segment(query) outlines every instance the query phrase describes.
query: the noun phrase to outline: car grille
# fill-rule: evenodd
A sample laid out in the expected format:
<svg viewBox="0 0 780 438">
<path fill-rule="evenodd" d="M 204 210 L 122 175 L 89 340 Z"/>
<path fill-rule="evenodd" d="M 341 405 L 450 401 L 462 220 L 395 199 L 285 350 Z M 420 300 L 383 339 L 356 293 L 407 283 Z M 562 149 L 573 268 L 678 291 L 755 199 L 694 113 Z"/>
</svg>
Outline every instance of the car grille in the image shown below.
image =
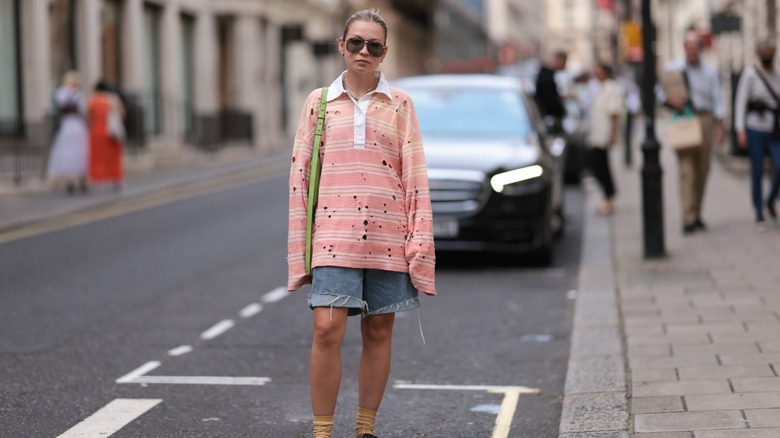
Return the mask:
<svg viewBox="0 0 780 438">
<path fill-rule="evenodd" d="M 483 173 L 476 171 L 429 169 L 428 173 L 432 207 L 434 214 L 446 214 L 453 215 L 474 213 L 480 208 L 480 198 L 483 191 L 485 177 Z"/>
</svg>

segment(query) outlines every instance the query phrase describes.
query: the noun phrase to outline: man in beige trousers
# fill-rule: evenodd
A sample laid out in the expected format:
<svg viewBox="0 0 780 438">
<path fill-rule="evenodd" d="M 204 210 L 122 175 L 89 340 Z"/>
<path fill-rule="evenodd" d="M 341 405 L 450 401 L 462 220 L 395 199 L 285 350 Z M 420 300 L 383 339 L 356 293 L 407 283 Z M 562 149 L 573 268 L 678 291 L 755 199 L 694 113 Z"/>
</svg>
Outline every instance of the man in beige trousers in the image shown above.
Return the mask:
<svg viewBox="0 0 780 438">
<path fill-rule="evenodd" d="M 670 61 L 664 68 L 665 73 L 680 72 L 685 74 L 689 101 L 675 96 L 667 96 L 663 89 L 658 88 L 658 100 L 672 110 L 681 111 L 688 105 L 692 105 L 693 110 L 701 121 L 703 144 L 699 147 L 677 152 L 680 180 L 679 182 L 683 216 L 683 233 L 687 235 L 699 231 L 707 230 L 701 216 L 702 203 L 711 160 L 713 140 L 713 132 L 717 126 L 715 142 L 720 145 L 725 137 L 724 119 L 726 112 L 719 76 L 717 69 L 701 60 L 702 40 L 697 32 L 691 31 L 686 34 L 684 41 L 685 59 Z"/>
</svg>

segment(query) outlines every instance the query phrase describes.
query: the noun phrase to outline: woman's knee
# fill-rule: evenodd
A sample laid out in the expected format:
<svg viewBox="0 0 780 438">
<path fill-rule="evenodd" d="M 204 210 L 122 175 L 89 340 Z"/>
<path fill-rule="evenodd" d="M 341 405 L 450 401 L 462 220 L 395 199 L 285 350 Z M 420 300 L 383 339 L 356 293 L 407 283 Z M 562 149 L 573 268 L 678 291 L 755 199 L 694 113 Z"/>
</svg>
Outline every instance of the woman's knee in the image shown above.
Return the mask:
<svg viewBox="0 0 780 438">
<path fill-rule="evenodd" d="M 340 346 L 346 329 L 346 315 L 343 316 L 334 314 L 332 318 L 330 315 L 324 315 L 315 313 L 313 328 L 313 341 L 315 345 L 325 348 L 336 348 Z"/>
<path fill-rule="evenodd" d="M 375 343 L 380 343 L 392 340 L 392 336 L 395 314 L 383 314 L 381 315 L 372 315 L 363 319 L 362 324 L 362 334 L 364 342 Z"/>
</svg>

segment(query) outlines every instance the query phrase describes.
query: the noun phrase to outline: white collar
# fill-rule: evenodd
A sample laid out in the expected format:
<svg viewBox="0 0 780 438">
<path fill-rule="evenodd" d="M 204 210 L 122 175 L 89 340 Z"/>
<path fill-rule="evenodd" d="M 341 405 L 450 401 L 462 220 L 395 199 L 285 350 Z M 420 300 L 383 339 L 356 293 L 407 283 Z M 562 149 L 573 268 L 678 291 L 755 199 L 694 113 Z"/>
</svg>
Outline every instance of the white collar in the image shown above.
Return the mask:
<svg viewBox="0 0 780 438">
<path fill-rule="evenodd" d="M 343 80 L 347 72 L 345 71 L 335 79 L 328 88 L 327 101 L 331 101 L 337 98 L 341 95 L 348 92 L 344 89 Z M 376 93 L 381 93 L 386 95 L 391 101 L 393 99 L 389 83 L 381 71 L 377 72 L 379 79 L 376 88 L 367 94 Z"/>
</svg>

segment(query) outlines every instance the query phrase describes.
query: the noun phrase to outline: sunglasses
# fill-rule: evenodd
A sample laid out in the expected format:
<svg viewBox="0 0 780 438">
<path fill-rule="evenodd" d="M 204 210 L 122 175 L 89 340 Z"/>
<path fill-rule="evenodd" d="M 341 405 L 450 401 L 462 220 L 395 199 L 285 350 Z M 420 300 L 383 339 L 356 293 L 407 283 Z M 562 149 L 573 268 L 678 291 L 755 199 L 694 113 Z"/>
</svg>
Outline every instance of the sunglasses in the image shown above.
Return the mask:
<svg viewBox="0 0 780 438">
<path fill-rule="evenodd" d="M 375 41 L 368 41 L 355 37 L 351 37 L 346 42 L 346 49 L 351 53 L 356 54 L 360 52 L 365 45 L 367 48 L 369 54 L 374 57 L 380 57 L 383 55 L 385 47 L 382 43 Z"/>
</svg>

